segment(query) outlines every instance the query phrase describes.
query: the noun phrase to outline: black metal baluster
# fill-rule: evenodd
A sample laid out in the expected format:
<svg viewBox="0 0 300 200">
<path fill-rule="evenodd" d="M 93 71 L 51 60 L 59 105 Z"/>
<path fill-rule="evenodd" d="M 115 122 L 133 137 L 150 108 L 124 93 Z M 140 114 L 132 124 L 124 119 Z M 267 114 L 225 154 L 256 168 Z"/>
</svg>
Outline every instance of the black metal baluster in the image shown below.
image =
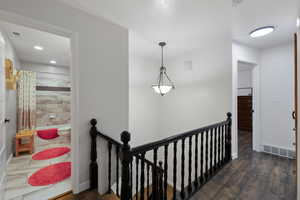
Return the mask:
<svg viewBox="0 0 300 200">
<path fill-rule="evenodd" d="M 158 168 L 157 161 L 157 153 L 158 149 L 156 148 L 154 149 L 153 158 L 154 162 L 153 171 L 152 182 L 153 180 L 153 190 L 152 188 L 153 193 L 153 197 L 155 200 L 158 199 L 158 175 L 157 166 Z"/>
<path fill-rule="evenodd" d="M 214 137 L 214 171 L 218 170 L 217 169 L 217 135 L 219 127 L 217 127 L 215 128 Z"/>
<path fill-rule="evenodd" d="M 184 170 L 185 166 L 185 138 L 183 138 L 182 141 L 182 147 L 181 162 L 181 195 L 184 199 L 185 196 L 184 187 L 184 182 L 185 168 Z"/>
<path fill-rule="evenodd" d="M 200 134 L 196 134 L 195 139 L 195 185 L 198 185 L 198 135 Z"/>
<path fill-rule="evenodd" d="M 150 182 L 149 173 L 150 167 L 149 163 L 147 163 L 147 200 L 150 200 L 150 190 L 149 192 Z"/>
<path fill-rule="evenodd" d="M 131 162 L 130 165 L 130 184 L 131 182 L 130 189 L 130 199 L 133 199 L 133 162 Z"/>
<path fill-rule="evenodd" d="M 221 139 L 222 127 L 224 126 L 220 126 L 218 130 L 218 165 L 219 169 L 221 166 Z"/>
<path fill-rule="evenodd" d="M 212 176 L 213 172 L 213 139 L 214 129 L 211 129 L 210 132 L 210 176 Z"/>
<path fill-rule="evenodd" d="M 139 166 L 138 168 L 139 164 L 139 160 L 137 156 L 135 160 L 136 160 L 136 189 L 135 187 L 136 191 L 136 195 L 135 193 L 136 197 L 136 200 L 138 200 L 138 188 L 139 180 L 138 182 L 139 177 L 138 179 L 139 173 L 139 168 L 138 170 Z"/>
<path fill-rule="evenodd" d="M 206 133 L 205 148 L 205 181 L 207 181 L 208 177 L 208 155 L 209 151 L 208 153 L 208 140 L 209 132 L 208 130 L 204 133 Z"/>
<path fill-rule="evenodd" d="M 145 190 L 144 192 L 145 184 L 145 175 L 144 171 L 145 165 L 145 152 L 144 152 L 142 153 L 141 154 L 141 159 L 142 157 L 141 162 L 141 186 L 140 193 L 141 197 L 140 195 L 140 200 L 144 200 L 144 194 Z"/>
<path fill-rule="evenodd" d="M 188 181 L 189 186 L 188 184 L 188 190 L 191 191 L 192 189 L 191 179 L 192 169 L 192 158 L 191 160 L 192 156 L 192 136 L 190 136 L 189 139 L 189 166 Z"/>
<path fill-rule="evenodd" d="M 221 150 L 221 158 L 222 162 L 221 160 L 222 166 L 224 163 L 224 145 L 225 141 L 224 137 L 225 133 L 223 132 L 227 129 L 223 127 L 225 126 L 222 126 L 221 139 L 221 147 L 222 145 Z"/>
<path fill-rule="evenodd" d="M 121 196 L 119 194 L 119 146 L 116 146 L 116 183 L 117 181 L 116 188 L 116 192 L 117 196 Z"/>
<path fill-rule="evenodd" d="M 109 161 L 108 166 L 109 164 L 108 169 L 108 191 L 109 193 L 113 192 L 111 190 L 111 157 L 112 143 L 110 142 L 108 142 L 109 156 Z"/>
<path fill-rule="evenodd" d="M 172 156 L 174 156 L 173 161 L 173 200 L 176 200 L 176 189 L 177 173 L 177 142 L 176 140 L 173 144 L 174 155 Z"/>
<path fill-rule="evenodd" d="M 203 143 L 204 137 L 204 132 L 201 132 L 200 152 L 201 152 L 200 157 L 200 183 L 202 184 L 204 179 L 203 170 L 204 165 L 203 161 L 204 159 L 203 160 L 204 155 L 203 157 L 204 153 Z"/>
<path fill-rule="evenodd" d="M 168 180 L 168 144 L 164 146 L 164 154 L 165 152 L 164 159 L 164 196 L 163 194 L 164 200 L 167 200 L 167 196 Z"/>
</svg>

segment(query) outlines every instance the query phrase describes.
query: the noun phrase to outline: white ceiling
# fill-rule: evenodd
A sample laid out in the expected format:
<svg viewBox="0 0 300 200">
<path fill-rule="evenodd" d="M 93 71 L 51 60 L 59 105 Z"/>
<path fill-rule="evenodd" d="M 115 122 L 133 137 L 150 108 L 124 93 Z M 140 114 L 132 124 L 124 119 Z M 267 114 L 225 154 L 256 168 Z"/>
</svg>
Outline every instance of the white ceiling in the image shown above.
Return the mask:
<svg viewBox="0 0 300 200">
<path fill-rule="evenodd" d="M 3 30 L 8 36 L 11 41 L 13 46 L 16 51 L 17 55 L 20 60 L 38 63 L 50 64 L 50 60 L 58 61 L 56 65 L 61 66 L 70 66 L 70 39 L 45 32 L 44 32 L 26 27 L 4 22 L 0 21 L 0 31 Z M 44 47 L 44 51 L 38 51 L 34 49 L 35 44 Z M 12 32 L 17 32 L 21 34 L 20 37 L 14 37 Z"/>
<path fill-rule="evenodd" d="M 169 54 L 174 54 L 205 46 L 210 37 L 218 36 L 226 31 L 229 23 L 227 6 L 232 7 L 233 16 L 232 31 L 233 40 L 254 47 L 261 48 L 265 48 L 289 41 L 291 41 L 296 28 L 297 4 L 297 0 L 224 0 L 222 1 L 210 0 L 133 0 L 129 1 L 111 0 L 60 0 L 66 3 L 95 15 L 104 17 L 116 23 L 135 31 L 147 40 L 155 44 L 159 41 L 164 40 L 168 42 Z M 249 32 L 259 27 L 273 24 L 276 28 L 274 33 L 265 37 L 255 39 L 249 38 Z M 209 17 L 212 12 L 214 17 Z"/>
<path fill-rule="evenodd" d="M 293 35 L 296 31 L 297 7 L 297 0 L 243 0 L 237 5 L 233 7 L 233 40 L 240 42 L 249 46 L 260 48 L 266 48 L 270 47 L 289 41 L 293 41 Z M 256 28 L 270 25 L 275 26 L 275 31 L 271 34 L 264 37 L 254 39 L 249 37 L 249 33 Z"/>
<path fill-rule="evenodd" d="M 231 4 L 226 0 L 143 0 L 61 0 L 69 5 L 85 11 L 93 15 L 103 17 L 113 22 L 136 32 L 143 38 L 157 47 L 158 57 L 160 49 L 156 44 L 160 41 L 166 41 L 167 43 L 165 54 L 166 57 L 180 54 L 193 49 L 207 47 L 212 39 L 223 37 L 231 31 L 228 25 L 230 18 L 229 13 L 231 8 Z M 215 13 L 213 19 L 211 13 Z"/>
</svg>

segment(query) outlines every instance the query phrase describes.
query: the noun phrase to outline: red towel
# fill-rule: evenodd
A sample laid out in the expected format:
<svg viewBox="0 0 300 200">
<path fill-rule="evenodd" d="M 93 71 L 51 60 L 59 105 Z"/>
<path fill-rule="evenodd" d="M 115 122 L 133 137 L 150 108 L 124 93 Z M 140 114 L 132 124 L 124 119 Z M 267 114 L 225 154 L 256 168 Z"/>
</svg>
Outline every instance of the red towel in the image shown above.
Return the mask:
<svg viewBox="0 0 300 200">
<path fill-rule="evenodd" d="M 58 130 L 57 128 L 53 128 L 51 129 L 39 130 L 38 129 L 37 134 L 40 138 L 48 140 L 53 139 L 59 136 L 58 134 Z"/>
</svg>

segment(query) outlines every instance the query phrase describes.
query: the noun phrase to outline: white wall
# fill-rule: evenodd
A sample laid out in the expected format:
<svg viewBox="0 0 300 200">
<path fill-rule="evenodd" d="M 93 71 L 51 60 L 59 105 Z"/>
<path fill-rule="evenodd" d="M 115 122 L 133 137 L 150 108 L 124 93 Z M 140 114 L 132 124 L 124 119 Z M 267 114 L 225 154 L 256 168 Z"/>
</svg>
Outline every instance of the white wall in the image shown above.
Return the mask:
<svg viewBox="0 0 300 200">
<path fill-rule="evenodd" d="M 254 128 L 253 133 L 253 148 L 257 151 L 261 151 L 263 145 L 268 145 L 293 150 L 292 144 L 293 140 L 292 124 L 292 119 L 291 115 L 293 108 L 293 51 L 291 43 L 263 50 L 253 49 L 240 44 L 234 43 L 233 46 L 233 74 L 237 73 L 238 62 L 240 61 L 249 63 L 253 65 L 252 78 L 254 91 L 253 104 L 255 112 L 253 116 L 253 124 Z M 233 78 L 233 87 L 236 87 L 238 79 Z M 235 131 L 237 130 L 236 120 L 234 123 Z M 236 97 L 233 102 L 236 106 Z M 234 119 L 236 119 L 236 112 L 234 112 L 235 116 Z M 233 140 L 237 143 L 236 139 Z"/>
<path fill-rule="evenodd" d="M 290 150 L 294 150 L 292 143 L 294 142 L 293 121 L 292 117 L 293 105 L 293 76 L 293 46 L 292 43 L 283 45 L 268 49 L 262 51 L 261 58 L 261 67 L 260 74 L 261 79 L 260 83 L 261 87 L 261 117 L 262 145 L 268 145 Z"/>
<path fill-rule="evenodd" d="M 10 122 L 6 124 L 6 159 L 7 159 L 13 154 L 14 150 L 14 139 L 17 129 L 17 97 L 16 99 L 17 91 L 15 90 L 6 90 L 6 110 L 5 112 L 6 118 L 10 119 Z M 5 42 L 5 58 L 11 59 L 13 62 L 14 68 L 17 70 L 21 68 L 21 65 L 14 48 L 10 40 L 7 36 L 3 30 L 2 32 Z"/>
<path fill-rule="evenodd" d="M 300 138 L 298 135 L 297 140 L 297 155 L 296 153 L 297 159 L 297 199 L 300 199 L 300 178 L 299 174 L 300 170 L 300 144 Z M 300 25 L 297 30 L 297 34 L 298 38 L 297 45 L 298 49 L 297 47 L 298 52 L 297 59 L 298 63 L 297 64 L 297 73 L 298 71 L 297 77 L 300 77 L 300 37 L 299 39 L 300 33 Z M 300 105 L 300 100 L 299 96 L 300 92 L 300 82 L 299 79 L 297 84 L 298 86 L 298 105 Z M 299 135 L 300 120 L 299 116 L 298 118 L 297 116 L 297 126 L 298 128 L 297 132 Z M 300 4 L 298 1 L 298 19 L 300 19 Z M 298 116 L 300 112 L 300 106 L 298 106 Z"/>
<path fill-rule="evenodd" d="M 231 36 L 229 27 L 228 35 L 224 35 L 217 40 L 211 41 L 210 46 L 206 46 L 200 49 L 194 50 L 183 55 L 176 59 L 167 61 L 166 65 L 168 73 L 175 85 L 176 89 L 161 98 L 161 113 L 160 134 L 161 138 L 181 133 L 208 125 L 226 120 L 226 113 L 231 111 L 231 97 L 232 93 L 231 82 Z M 172 182 L 173 177 L 172 173 L 173 169 L 173 145 L 169 145 L 168 162 L 169 181 Z M 185 141 L 185 167 L 185 187 L 188 183 L 188 138 Z M 181 140 L 177 145 L 177 159 L 180 159 L 181 151 Z M 181 164 L 177 163 L 177 180 L 181 180 L 180 178 Z M 163 149 L 164 148 L 160 148 L 158 160 L 164 160 Z M 184 65 L 185 61 L 192 61 L 192 69 Z M 181 186 L 178 181 L 177 188 Z"/>
<path fill-rule="evenodd" d="M 252 74 L 250 70 L 248 71 L 239 71 L 238 74 L 238 88 L 247 87 L 252 87 Z"/>
<path fill-rule="evenodd" d="M 70 77 L 70 68 L 66 66 L 60 66 L 45 64 L 39 63 L 35 63 L 21 60 L 22 68 L 24 70 L 26 70 L 36 72 L 37 80 L 37 85 L 50 86 L 66 87 L 71 85 L 70 82 L 71 82 Z"/>
<path fill-rule="evenodd" d="M 232 45 L 232 91 L 233 89 L 232 98 L 232 115 L 233 121 L 232 128 L 233 126 L 232 132 L 233 136 L 232 140 L 233 146 L 233 151 L 234 157 L 238 156 L 238 141 L 237 128 L 238 130 L 237 121 L 237 101 L 238 89 L 237 91 L 238 83 L 238 71 L 239 63 L 242 62 L 250 64 L 255 66 L 252 71 L 253 95 L 253 110 L 255 111 L 253 115 L 253 150 L 260 151 L 261 134 L 260 129 L 260 112 L 259 114 L 260 102 L 259 96 L 260 92 L 259 89 L 260 77 L 259 79 L 260 71 L 259 73 L 260 67 L 259 65 L 260 61 L 260 50 L 254 49 L 238 43 L 234 42 Z"/>
<path fill-rule="evenodd" d="M 251 94 L 251 89 L 240 89 L 243 88 L 247 88 L 252 87 L 252 70 L 248 70 L 246 71 L 238 71 L 238 96 L 242 96 Z"/>
<path fill-rule="evenodd" d="M 176 89 L 165 96 L 161 100 L 161 111 L 161 128 L 160 132 L 162 136 L 177 134 L 190 130 L 221 121 L 226 119 L 226 113 L 231 111 L 231 53 L 230 28 L 228 31 L 228 35 L 224 35 L 218 42 L 211 42 L 210 46 L 193 51 L 166 63 L 168 72 L 175 84 Z M 184 61 L 192 61 L 192 69 L 187 69 L 184 65 Z"/>
<path fill-rule="evenodd" d="M 98 119 L 100 130 L 108 135 L 115 138 L 119 138 L 119 134 L 125 129 L 128 129 L 129 120 L 128 119 L 129 102 L 128 91 L 129 84 L 128 75 L 128 31 L 124 28 L 113 24 L 103 19 L 97 18 L 63 4 L 59 0 L 48 1 L 30 0 L 26 1 L 10 0 L 0 0 L 1 10 L 1 17 L 13 23 L 16 22 L 35 28 L 39 27 L 42 31 L 46 31 L 51 28 L 44 23 L 50 24 L 53 31 L 64 36 L 71 35 L 73 40 L 72 41 L 73 64 L 71 71 L 73 77 L 72 84 L 74 91 L 72 91 L 74 106 L 72 109 L 73 114 L 72 123 L 72 129 L 74 136 L 72 139 L 73 144 L 78 144 L 78 148 L 73 148 L 73 154 L 78 163 L 73 163 L 73 172 L 75 183 L 73 190 L 75 193 L 88 187 L 90 150 L 89 121 L 92 117 Z M 12 16 L 7 12 L 11 12 L 22 16 Z"/>
<path fill-rule="evenodd" d="M 140 50 L 139 46 L 141 45 L 146 48 L 154 46 L 154 44 L 149 42 L 145 40 L 135 32 L 131 31 L 129 33 L 129 68 L 130 66 L 129 75 L 130 79 L 129 100 L 129 128 L 131 135 L 131 145 L 136 146 L 150 142 L 159 138 L 159 125 L 161 111 L 160 107 L 160 103 L 161 97 L 157 94 L 152 91 L 151 85 L 157 80 L 159 71 L 160 63 L 158 59 L 154 59 L 143 54 Z M 160 49 L 156 46 L 157 50 Z"/>
</svg>

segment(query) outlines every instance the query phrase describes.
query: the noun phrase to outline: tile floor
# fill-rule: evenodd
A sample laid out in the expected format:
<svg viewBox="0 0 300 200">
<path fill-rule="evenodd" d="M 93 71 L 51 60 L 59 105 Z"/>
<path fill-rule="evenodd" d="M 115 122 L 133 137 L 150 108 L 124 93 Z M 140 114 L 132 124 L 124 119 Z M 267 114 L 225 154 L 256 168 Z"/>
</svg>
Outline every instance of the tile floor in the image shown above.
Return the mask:
<svg viewBox="0 0 300 200">
<path fill-rule="evenodd" d="M 17 157 L 13 157 L 9 163 L 8 168 L 7 166 L 5 181 L 6 181 L 5 188 L 5 200 L 46 200 L 52 197 L 54 197 L 67 191 L 71 190 L 71 179 L 69 178 L 63 181 L 56 184 L 45 186 L 40 187 L 28 185 L 27 181 L 28 177 L 32 174 L 38 170 L 51 164 L 54 164 L 60 162 L 71 161 L 71 154 L 69 153 L 62 156 L 53 159 L 45 160 L 39 160 L 41 161 L 31 159 L 32 155 L 25 155 Z M 70 139 L 69 135 L 62 135 L 56 139 L 52 140 L 43 140 L 35 136 L 35 153 L 49 148 L 66 146 L 70 147 Z"/>
</svg>

